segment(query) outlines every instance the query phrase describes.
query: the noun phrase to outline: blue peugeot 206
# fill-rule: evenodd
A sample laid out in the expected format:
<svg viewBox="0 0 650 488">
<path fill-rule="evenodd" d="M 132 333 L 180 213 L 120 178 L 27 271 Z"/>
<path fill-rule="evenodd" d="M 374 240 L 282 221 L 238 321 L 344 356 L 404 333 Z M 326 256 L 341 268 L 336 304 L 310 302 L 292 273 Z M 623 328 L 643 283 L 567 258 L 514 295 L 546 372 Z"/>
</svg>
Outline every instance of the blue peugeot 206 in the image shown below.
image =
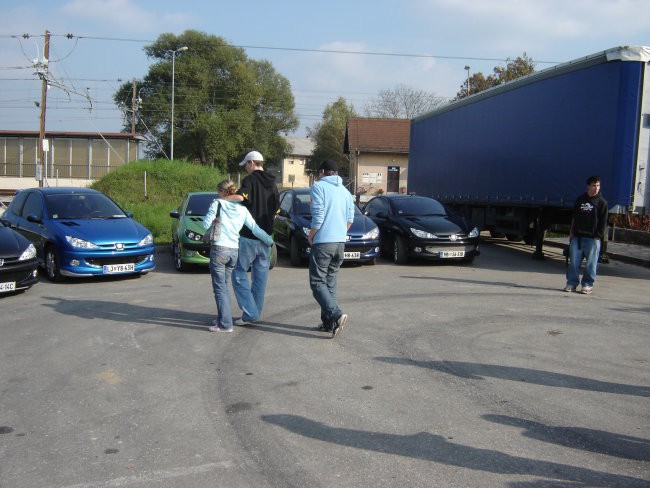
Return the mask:
<svg viewBox="0 0 650 488">
<path fill-rule="evenodd" d="M 99 191 L 83 188 L 44 187 L 21 190 L 16 194 L 3 215 L 4 220 L 33 243 L 36 248 L 39 265 L 44 268 L 48 279 L 58 282 L 63 276 L 75 277 L 122 274 L 145 274 L 155 268 L 153 236 L 149 230 L 131 218 L 131 214 L 123 210 L 111 199 Z"/>
</svg>

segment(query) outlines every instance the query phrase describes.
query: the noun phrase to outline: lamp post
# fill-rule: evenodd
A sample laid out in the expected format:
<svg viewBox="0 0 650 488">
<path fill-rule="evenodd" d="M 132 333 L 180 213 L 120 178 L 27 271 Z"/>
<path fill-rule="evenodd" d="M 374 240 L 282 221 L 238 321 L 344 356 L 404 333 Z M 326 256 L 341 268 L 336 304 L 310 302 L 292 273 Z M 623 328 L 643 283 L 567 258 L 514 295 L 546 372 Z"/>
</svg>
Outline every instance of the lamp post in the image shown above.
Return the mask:
<svg viewBox="0 0 650 488">
<path fill-rule="evenodd" d="M 183 46 L 175 50 L 171 50 L 172 58 L 172 84 L 171 107 L 171 131 L 170 154 L 170 160 L 174 160 L 174 107 L 175 85 L 175 59 L 176 53 L 189 50 L 187 46 Z"/>
<path fill-rule="evenodd" d="M 467 72 L 467 96 L 471 95 L 470 94 L 470 66 L 466 65 L 464 68 Z"/>
</svg>

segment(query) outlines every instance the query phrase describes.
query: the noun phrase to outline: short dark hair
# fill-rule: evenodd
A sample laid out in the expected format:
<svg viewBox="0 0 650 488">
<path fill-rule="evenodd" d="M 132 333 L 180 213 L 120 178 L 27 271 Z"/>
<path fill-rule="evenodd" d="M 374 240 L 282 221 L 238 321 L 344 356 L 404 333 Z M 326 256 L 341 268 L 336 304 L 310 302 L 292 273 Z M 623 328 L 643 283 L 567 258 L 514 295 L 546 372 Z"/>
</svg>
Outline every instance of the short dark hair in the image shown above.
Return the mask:
<svg viewBox="0 0 650 488">
<path fill-rule="evenodd" d="M 586 184 L 589 185 L 593 185 L 591 184 L 597 183 L 601 181 L 600 177 L 597 175 L 592 175 L 586 180 Z"/>
</svg>

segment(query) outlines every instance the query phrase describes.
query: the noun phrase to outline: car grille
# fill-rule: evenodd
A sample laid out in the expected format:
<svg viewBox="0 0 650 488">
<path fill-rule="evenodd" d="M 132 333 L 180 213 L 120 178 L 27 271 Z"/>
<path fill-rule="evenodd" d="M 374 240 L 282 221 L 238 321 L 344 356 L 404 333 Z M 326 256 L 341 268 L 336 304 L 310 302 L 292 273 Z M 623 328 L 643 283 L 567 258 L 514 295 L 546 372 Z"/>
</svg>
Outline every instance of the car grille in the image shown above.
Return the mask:
<svg viewBox="0 0 650 488">
<path fill-rule="evenodd" d="M 148 258 L 148 255 L 132 255 L 130 256 L 102 257 L 103 258 L 92 258 L 86 259 L 87 264 L 91 266 L 100 267 L 107 265 L 122 264 L 133 263 L 138 264 L 144 261 Z"/>
<path fill-rule="evenodd" d="M 27 279 L 32 275 L 32 269 L 26 269 L 28 270 L 13 271 L 2 273 L 0 273 L 0 282 L 14 282 L 19 283 Z"/>
<path fill-rule="evenodd" d="M 349 246 L 345 245 L 345 251 L 350 252 L 359 252 L 363 254 L 373 251 L 375 246 Z"/>
</svg>

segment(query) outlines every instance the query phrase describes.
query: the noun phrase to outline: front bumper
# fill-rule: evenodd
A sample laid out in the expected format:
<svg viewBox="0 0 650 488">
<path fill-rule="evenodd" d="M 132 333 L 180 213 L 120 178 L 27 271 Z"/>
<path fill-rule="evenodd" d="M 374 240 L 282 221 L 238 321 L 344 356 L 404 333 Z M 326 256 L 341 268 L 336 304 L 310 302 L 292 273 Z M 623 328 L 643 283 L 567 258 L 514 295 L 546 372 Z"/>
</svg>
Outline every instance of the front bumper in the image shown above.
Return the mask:
<svg viewBox="0 0 650 488">
<path fill-rule="evenodd" d="M 155 268 L 154 255 L 154 245 L 145 247 L 123 251 L 66 251 L 60 257 L 59 265 L 61 274 L 65 276 L 75 277 L 90 276 L 99 276 L 117 274 L 134 274 L 151 271 Z M 125 271 L 118 270 L 108 272 L 104 266 L 119 268 L 119 265 L 129 265 L 133 263 L 133 270 Z"/>
<path fill-rule="evenodd" d="M 32 260 L 20 262 L 6 263 L 3 266 L 0 270 L 0 283 L 15 283 L 15 291 L 23 290 L 29 288 L 38 282 L 37 259 L 32 259 Z"/>
<path fill-rule="evenodd" d="M 466 259 L 480 255 L 479 246 L 478 241 L 449 241 L 441 242 L 437 240 L 411 240 L 408 245 L 408 252 L 409 256 L 433 260 Z M 458 255 L 459 251 L 463 255 Z"/>
</svg>

